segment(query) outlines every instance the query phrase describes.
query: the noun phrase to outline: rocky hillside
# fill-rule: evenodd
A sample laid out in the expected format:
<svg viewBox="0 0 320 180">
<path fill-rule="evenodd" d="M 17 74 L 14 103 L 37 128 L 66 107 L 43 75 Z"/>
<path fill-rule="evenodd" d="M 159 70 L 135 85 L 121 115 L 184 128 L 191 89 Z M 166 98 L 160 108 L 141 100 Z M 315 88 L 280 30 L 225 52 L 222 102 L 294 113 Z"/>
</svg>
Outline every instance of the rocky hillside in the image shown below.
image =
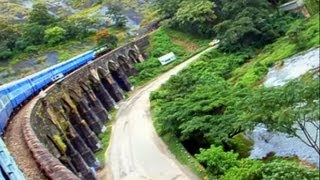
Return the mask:
<svg viewBox="0 0 320 180">
<path fill-rule="evenodd" d="M 45 3 L 48 8 L 50 14 L 60 17 L 79 15 L 87 15 L 91 13 L 94 14 L 91 9 L 94 7 L 95 12 L 105 13 L 108 4 L 113 2 L 113 0 L 107 0 L 103 1 L 99 0 L 45 0 L 41 1 L 37 0 L 0 0 L 0 17 L 1 21 L 7 22 L 18 23 L 22 23 L 26 21 L 28 17 L 28 14 L 32 8 L 34 4 L 41 2 Z M 133 1 L 127 1 L 121 2 L 125 8 L 126 15 L 131 15 L 127 11 L 131 10 L 137 13 L 141 10 L 141 6 L 147 1 L 141 0 L 137 0 Z"/>
</svg>

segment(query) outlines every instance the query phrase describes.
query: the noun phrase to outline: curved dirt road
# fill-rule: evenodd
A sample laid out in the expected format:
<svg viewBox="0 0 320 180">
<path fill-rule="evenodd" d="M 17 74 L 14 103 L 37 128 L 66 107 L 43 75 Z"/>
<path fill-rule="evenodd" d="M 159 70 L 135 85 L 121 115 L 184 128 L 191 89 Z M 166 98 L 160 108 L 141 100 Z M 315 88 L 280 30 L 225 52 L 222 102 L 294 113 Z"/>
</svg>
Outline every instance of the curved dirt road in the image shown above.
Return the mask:
<svg viewBox="0 0 320 180">
<path fill-rule="evenodd" d="M 213 49 L 212 47 L 182 63 L 159 77 L 145 87 L 133 93 L 133 94 L 129 100 L 121 104 L 117 115 L 117 119 L 113 127 L 113 134 L 111 140 L 111 145 L 107 154 L 107 169 L 99 179 L 130 180 L 193 180 L 198 178 L 186 168 L 180 165 L 174 157 L 167 149 L 166 145 L 162 141 L 157 135 L 152 124 L 150 113 L 150 105 L 149 98 L 150 92 L 157 89 L 173 75 L 178 73 L 181 70 L 197 59 L 203 54 Z"/>
</svg>

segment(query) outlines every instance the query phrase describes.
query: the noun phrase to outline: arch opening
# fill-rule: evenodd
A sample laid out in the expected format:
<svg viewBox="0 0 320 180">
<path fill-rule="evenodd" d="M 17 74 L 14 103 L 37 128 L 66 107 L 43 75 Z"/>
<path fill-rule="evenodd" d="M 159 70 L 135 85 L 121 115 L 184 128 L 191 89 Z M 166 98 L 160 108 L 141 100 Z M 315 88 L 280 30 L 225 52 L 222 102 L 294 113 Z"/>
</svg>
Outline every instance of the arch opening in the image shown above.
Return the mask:
<svg viewBox="0 0 320 180">
<path fill-rule="evenodd" d="M 96 97 L 92 97 L 95 95 L 91 93 L 90 92 L 90 87 L 82 81 L 79 81 L 79 84 L 84 96 L 87 101 L 89 107 L 92 107 L 93 105 L 93 99 Z M 75 97 L 81 98 L 76 94 L 77 96 Z"/>
<path fill-rule="evenodd" d="M 137 52 L 131 49 L 130 51 L 129 49 L 128 56 L 129 58 L 133 64 L 138 63 L 140 63 L 139 56 Z"/>
<path fill-rule="evenodd" d="M 103 69 L 99 67 L 97 71 L 100 79 L 103 86 L 114 100 L 115 102 L 119 102 L 121 99 L 121 97 L 119 97 L 119 93 L 118 89 L 112 81 L 114 80 L 110 77 L 108 79 L 108 73 Z"/>
<path fill-rule="evenodd" d="M 130 91 L 131 89 L 131 84 L 130 84 L 126 75 L 118 65 L 117 67 L 117 64 L 111 61 L 108 63 L 108 67 L 111 75 L 113 79 L 118 85 L 122 90 L 126 91 Z"/>
<path fill-rule="evenodd" d="M 119 56 L 118 59 L 118 60 L 120 67 L 127 76 L 131 76 L 133 73 L 132 74 L 132 69 L 126 60 L 127 59 L 123 56 Z"/>
</svg>

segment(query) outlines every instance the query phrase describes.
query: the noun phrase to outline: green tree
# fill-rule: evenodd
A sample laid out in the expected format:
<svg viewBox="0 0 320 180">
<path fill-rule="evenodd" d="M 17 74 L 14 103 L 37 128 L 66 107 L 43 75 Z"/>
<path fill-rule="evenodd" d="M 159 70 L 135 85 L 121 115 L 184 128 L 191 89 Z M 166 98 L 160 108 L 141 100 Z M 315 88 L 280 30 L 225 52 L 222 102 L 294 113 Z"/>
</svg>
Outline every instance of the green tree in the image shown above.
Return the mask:
<svg viewBox="0 0 320 180">
<path fill-rule="evenodd" d="M 180 29 L 188 31 L 194 33 L 209 35 L 212 35 L 213 27 L 216 22 L 217 17 L 215 14 L 214 9 L 215 5 L 214 3 L 207 0 L 193 1 L 188 1 L 183 1 L 179 4 L 179 8 L 175 14 L 173 18 L 173 22 L 174 20 L 178 25 Z"/>
<path fill-rule="evenodd" d="M 115 36 L 109 33 L 108 30 L 104 29 L 101 30 L 96 32 L 95 40 L 97 44 L 97 45 L 101 46 L 99 45 L 104 45 L 110 48 L 115 48 L 117 46 L 118 38 Z"/>
<path fill-rule="evenodd" d="M 250 46 L 260 46 L 271 41 L 277 36 L 277 31 L 272 27 L 273 19 L 271 21 L 270 15 L 275 11 L 270 7 L 272 7 L 267 0 L 261 0 L 257 1 L 253 0 L 244 0 L 240 1 L 234 0 L 226 0 L 222 2 L 222 12 L 223 20 L 218 24 L 214 28 L 221 42 L 220 48 L 226 51 L 235 51 L 242 48 Z"/>
<path fill-rule="evenodd" d="M 155 2 L 157 7 L 159 8 L 160 12 L 164 18 L 170 18 L 174 17 L 175 14 L 179 8 L 180 1 L 181 2 L 184 0 L 156 0 Z"/>
<path fill-rule="evenodd" d="M 105 14 L 109 17 L 110 17 L 117 27 L 125 27 L 127 22 L 127 18 L 122 14 L 123 9 L 121 5 L 122 4 L 114 3 L 116 4 L 112 4 L 107 7 L 109 7 L 109 11 Z"/>
<path fill-rule="evenodd" d="M 36 45 L 40 44 L 44 42 L 44 36 L 45 26 L 34 23 L 32 23 L 25 25 L 25 27 L 23 29 L 23 34 L 22 36 L 24 41 L 32 45 Z"/>
<path fill-rule="evenodd" d="M 39 3 L 34 5 L 32 10 L 29 15 L 29 22 L 32 23 L 36 23 L 40 25 L 48 25 L 54 21 L 55 20 L 54 16 L 48 13 L 48 9 L 45 4 Z"/>
<path fill-rule="evenodd" d="M 8 24 L 4 22 L 0 22 L 0 46 L 5 49 L 8 49 L 9 51 L 13 51 L 15 47 L 15 44 L 20 35 L 20 33 L 17 28 L 16 28 L 12 25 Z"/>
<path fill-rule="evenodd" d="M 304 28 L 304 24 L 300 23 L 302 24 L 292 27 L 286 34 L 287 36 L 292 43 L 296 44 L 297 48 L 297 49 L 302 50 L 305 48 L 308 41 L 308 38 L 302 33 L 305 27 Z"/>
<path fill-rule="evenodd" d="M 312 148 L 320 155 L 319 140 L 317 136 L 312 135 L 312 132 L 320 133 L 320 125 L 319 121 L 320 117 L 319 112 L 319 91 L 320 83 L 318 79 L 316 80 L 303 80 L 290 82 L 289 84 L 281 88 L 276 87 L 272 88 L 261 88 L 253 92 L 249 98 L 244 99 L 237 109 L 243 114 L 239 115 L 244 123 L 251 123 L 252 127 L 259 123 L 264 123 L 272 130 L 288 133 L 289 134 L 300 139 L 304 143 Z"/>
<path fill-rule="evenodd" d="M 50 45 L 54 45 L 64 40 L 65 38 L 66 32 L 63 28 L 56 26 L 45 30 L 45 34 L 44 38 L 46 42 Z"/>
</svg>

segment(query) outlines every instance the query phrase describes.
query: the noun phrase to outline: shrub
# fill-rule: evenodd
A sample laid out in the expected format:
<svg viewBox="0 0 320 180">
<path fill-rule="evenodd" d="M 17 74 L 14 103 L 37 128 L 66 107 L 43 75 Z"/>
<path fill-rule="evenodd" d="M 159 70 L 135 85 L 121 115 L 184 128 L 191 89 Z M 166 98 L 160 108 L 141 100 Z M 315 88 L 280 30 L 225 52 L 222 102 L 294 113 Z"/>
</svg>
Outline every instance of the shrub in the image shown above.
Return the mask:
<svg viewBox="0 0 320 180">
<path fill-rule="evenodd" d="M 1 50 L 0 55 L 0 60 L 5 60 L 11 57 L 12 53 L 10 50 L 6 49 L 7 50 Z"/>
<path fill-rule="evenodd" d="M 263 164 L 261 161 L 246 159 L 244 159 L 238 162 L 239 166 L 236 166 L 229 169 L 221 179 L 222 180 L 255 180 L 262 179 L 261 168 Z"/>
<path fill-rule="evenodd" d="M 224 152 L 223 148 L 220 146 L 221 147 L 216 147 L 212 145 L 209 149 L 202 149 L 200 150 L 200 154 L 197 154 L 196 157 L 199 161 L 207 167 L 207 170 L 216 176 L 220 176 L 223 175 L 231 168 L 239 165 L 239 161 L 237 160 L 238 156 L 239 155 L 232 152 Z"/>
<path fill-rule="evenodd" d="M 46 42 L 50 45 L 54 45 L 58 43 L 63 41 L 65 38 L 66 32 L 63 28 L 56 26 L 52 28 L 50 28 L 45 30 L 45 35 L 44 37 Z"/>
<path fill-rule="evenodd" d="M 38 48 L 35 46 L 28 46 L 25 50 L 25 52 L 29 53 L 33 53 L 37 52 Z"/>
<path fill-rule="evenodd" d="M 109 33 L 109 31 L 105 29 L 102 30 L 98 31 L 97 31 L 95 36 L 95 40 L 97 45 L 105 45 L 111 48 L 115 48 L 116 47 L 118 42 L 118 38 L 115 36 Z"/>
<path fill-rule="evenodd" d="M 285 180 L 289 179 L 292 180 L 313 179 L 318 179 L 320 178 L 319 173 L 317 170 L 312 170 L 301 167 L 296 164 L 295 163 L 282 160 L 276 160 L 272 162 L 264 165 L 263 164 L 261 171 L 262 171 L 262 175 L 264 180 L 275 180 L 273 179 Z"/>
</svg>

